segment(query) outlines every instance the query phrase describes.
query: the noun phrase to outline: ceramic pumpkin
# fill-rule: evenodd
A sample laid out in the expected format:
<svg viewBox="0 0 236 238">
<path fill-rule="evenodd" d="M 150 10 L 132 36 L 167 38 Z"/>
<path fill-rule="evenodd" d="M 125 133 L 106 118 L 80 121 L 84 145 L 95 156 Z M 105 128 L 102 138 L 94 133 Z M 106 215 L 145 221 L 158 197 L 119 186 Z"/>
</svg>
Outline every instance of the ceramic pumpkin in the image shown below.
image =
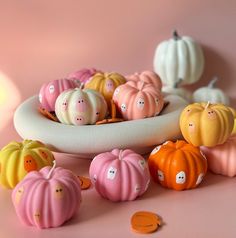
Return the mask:
<svg viewBox="0 0 236 238">
<path fill-rule="evenodd" d="M 57 98 L 62 92 L 66 90 L 75 88 L 79 86 L 78 83 L 78 82 L 72 80 L 66 79 L 60 79 L 58 80 L 54 80 L 48 83 L 43 84 L 40 90 L 39 95 L 39 101 L 41 104 L 42 108 L 43 108 L 50 112 L 53 111 L 55 111 L 55 103 Z"/>
<path fill-rule="evenodd" d="M 146 83 L 150 83 L 153 84 L 156 89 L 161 90 L 162 86 L 162 83 L 159 77 L 155 72 L 146 70 L 140 73 L 135 73 L 131 75 L 126 76 L 127 81 L 136 81 L 134 82 L 142 81 Z"/>
<path fill-rule="evenodd" d="M 96 90 L 101 93 L 104 97 L 107 103 L 109 104 L 112 97 L 115 89 L 120 85 L 125 83 L 126 81 L 126 79 L 121 75 L 117 73 L 112 72 L 110 73 L 97 73 L 92 77 L 90 79 L 85 85 L 85 88 Z"/>
<path fill-rule="evenodd" d="M 215 88 L 215 84 L 218 80 L 218 78 L 216 77 L 212 80 L 211 80 L 207 87 L 203 87 L 196 90 L 193 94 L 193 101 L 196 102 L 206 102 L 210 101 L 212 103 L 221 103 L 227 105 L 229 105 L 229 98 L 221 89 L 217 88 Z"/>
<path fill-rule="evenodd" d="M 26 174 L 32 171 L 41 169 L 43 167 L 53 164 L 54 157 L 50 150 L 44 145 L 41 142 L 29 140 L 25 140 L 21 143 L 15 142 L 10 143 L 1 149 L 0 154 L 0 184 L 7 188 L 14 188 L 18 182 L 20 182 L 24 178 Z"/>
<path fill-rule="evenodd" d="M 106 115 L 107 111 L 107 106 L 106 102 L 101 94 L 94 90 L 77 88 L 75 89 L 68 90 L 60 94 L 56 101 L 55 110 L 57 117 L 59 121 L 65 124 L 74 125 L 78 125 L 95 124 L 96 122 L 104 119 Z"/>
<path fill-rule="evenodd" d="M 191 38 L 187 36 L 179 36 L 175 30 L 172 39 L 162 42 L 157 46 L 154 57 L 154 70 L 160 77 L 164 85 L 174 87 L 179 80 L 181 80 L 181 85 L 191 84 L 199 80 L 203 72 L 204 66 L 204 57 L 203 52 L 199 44 Z"/>
<path fill-rule="evenodd" d="M 155 89 L 152 84 L 147 83 L 139 81 L 139 82 L 130 81 L 120 86 L 114 91 L 113 99 L 119 111 L 125 120 L 130 120 L 141 119 L 155 116 L 159 114 L 163 107 L 164 103 L 163 97 L 160 91 Z"/>
<path fill-rule="evenodd" d="M 200 184 L 206 173 L 207 169 L 207 161 L 204 155 L 199 148 L 192 145 L 182 140 L 174 142 L 168 141 L 163 144 L 156 147 L 151 153 L 149 157 L 148 162 L 150 173 L 155 182 L 159 183 L 164 187 L 171 188 L 176 190 L 180 190 L 191 189 L 196 187 Z"/>
<path fill-rule="evenodd" d="M 150 179 L 149 171 L 144 158 L 140 155 L 128 149 L 123 151 L 118 149 L 115 149 L 109 152 L 102 153 L 96 156 L 91 163 L 89 171 L 90 177 L 98 193 L 103 197 L 108 199 L 112 201 L 124 201 L 133 200 L 142 195 L 147 189 L 149 185 Z"/>
<path fill-rule="evenodd" d="M 71 171 L 59 167 L 57 168 L 45 167 L 38 171 L 34 171 L 28 174 L 14 189 L 12 195 L 12 199 L 17 215 L 24 224 L 30 226 L 35 226 L 41 229 L 61 226 L 64 222 L 68 220 L 77 213 L 81 200 L 81 190 L 79 180 Z"/>
<path fill-rule="evenodd" d="M 222 144 L 227 140 L 231 133 L 234 125 L 234 116 L 231 109 L 222 104 L 213 104 L 209 103 L 196 103 L 188 105 L 182 112 L 180 116 L 180 128 L 182 133 L 184 137 L 187 141 L 195 146 L 199 146 L 203 145 L 205 146 L 212 147 L 217 145 Z"/>
<path fill-rule="evenodd" d="M 79 80 L 79 83 L 83 83 L 85 84 L 90 78 L 96 74 L 97 73 L 102 71 L 100 71 L 94 68 L 84 68 L 82 69 L 81 69 L 70 74 L 67 78 L 72 80 L 76 80 L 78 82 Z"/>
<path fill-rule="evenodd" d="M 206 156 L 208 163 L 208 168 L 214 173 L 232 177 L 236 175 L 236 155 L 235 157 L 236 151 L 236 136 L 231 136 L 224 144 L 218 145 L 212 148 L 210 148 L 202 146 L 201 149 Z"/>
</svg>

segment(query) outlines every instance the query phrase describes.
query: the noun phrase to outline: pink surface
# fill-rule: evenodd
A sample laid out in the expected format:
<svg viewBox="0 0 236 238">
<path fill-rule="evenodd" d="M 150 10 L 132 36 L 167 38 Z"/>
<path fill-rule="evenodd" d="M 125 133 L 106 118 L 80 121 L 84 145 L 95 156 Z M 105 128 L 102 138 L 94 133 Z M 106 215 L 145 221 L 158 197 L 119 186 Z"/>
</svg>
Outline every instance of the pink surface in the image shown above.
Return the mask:
<svg viewBox="0 0 236 238">
<path fill-rule="evenodd" d="M 218 75 L 220 79 L 218 86 L 223 88 L 225 92 L 229 94 L 235 107 L 236 69 L 235 65 L 236 59 L 235 51 L 236 29 L 231 23 L 235 22 L 235 0 L 221 1 L 210 0 L 202 1 L 195 0 L 167 1 L 156 0 L 142 1 L 133 0 L 127 1 L 116 1 L 102 0 L 97 4 L 90 0 L 86 1 L 62 0 L 42 1 L 1 1 L 0 14 L 1 18 L 0 25 L 1 30 L 0 47 L 1 54 L 0 61 L 0 71 L 6 74 L 19 89 L 23 99 L 38 93 L 40 86 L 44 83 L 57 78 L 65 77 L 71 72 L 84 67 L 94 67 L 107 71 L 116 71 L 125 75 L 152 68 L 154 51 L 159 42 L 170 37 L 172 29 L 177 28 L 180 34 L 190 35 L 203 45 L 206 63 L 202 79 L 193 88 L 205 85 L 209 82 L 213 75 Z M 132 214 L 138 210 L 149 210 L 158 213 L 163 219 L 165 224 L 159 231 L 148 237 L 222 237 L 232 238 L 236 236 L 235 216 L 236 178 L 230 178 L 209 174 L 200 186 L 195 190 L 180 192 L 165 189 L 153 184 L 144 196 L 135 201 L 115 204 L 103 199 L 92 189 L 82 192 L 83 199 L 79 215 L 62 227 L 49 230 L 39 231 L 35 229 L 22 226 L 15 214 L 10 197 L 10 191 L 0 189 L 0 237 L 94 237 L 100 234 L 104 237 L 142 237 L 130 231 L 129 220 Z M 64 165 L 81 175 L 88 173 L 89 161 L 65 158 L 59 161 L 59 165 Z M 11 140 L 20 140 L 13 128 L 12 124 L 9 120 L 4 128 L 0 130 L 1 137 L 0 144 L 1 148 Z"/>
</svg>

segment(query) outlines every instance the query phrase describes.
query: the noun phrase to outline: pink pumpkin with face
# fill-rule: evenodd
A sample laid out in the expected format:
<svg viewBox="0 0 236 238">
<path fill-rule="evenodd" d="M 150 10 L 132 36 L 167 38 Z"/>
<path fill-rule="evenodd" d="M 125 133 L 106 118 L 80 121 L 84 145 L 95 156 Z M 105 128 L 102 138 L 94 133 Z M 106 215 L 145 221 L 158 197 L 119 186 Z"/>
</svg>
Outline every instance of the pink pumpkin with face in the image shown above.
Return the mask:
<svg viewBox="0 0 236 238">
<path fill-rule="evenodd" d="M 153 84 L 143 82 L 139 81 L 135 82 L 136 81 L 130 81 L 126 83 L 117 87 L 113 95 L 113 99 L 117 107 L 124 119 L 129 120 L 141 119 L 155 116 L 159 114 L 163 107 L 164 103 L 163 97 L 160 90 L 156 90 Z"/>
<path fill-rule="evenodd" d="M 58 80 L 54 80 L 48 83 L 43 84 L 40 90 L 39 95 L 39 100 L 41 104 L 42 108 L 43 108 L 50 112 L 53 111 L 55 111 L 55 103 L 58 96 L 63 92 L 69 89 L 71 89 L 75 88 L 79 86 L 78 82 L 72 80 L 64 79 L 60 79 Z"/>
<path fill-rule="evenodd" d="M 70 74 L 67 78 L 72 80 L 76 80 L 78 83 L 78 81 L 85 84 L 90 78 L 96 74 L 96 73 L 101 72 L 101 71 L 94 68 L 83 68 L 83 69 L 76 71 Z"/>
<path fill-rule="evenodd" d="M 150 83 L 154 85 L 155 89 L 160 90 L 161 92 L 162 84 L 161 79 L 159 77 L 156 73 L 152 71 L 147 70 L 140 73 L 137 73 L 137 72 L 131 75 L 126 76 L 127 81 L 133 81 L 137 82 L 139 81 L 147 83 Z"/>
<path fill-rule="evenodd" d="M 236 176 L 236 136 L 232 136 L 223 144 L 212 147 L 211 148 L 207 147 L 201 146 L 201 149 L 204 153 L 207 159 L 208 163 L 208 168 L 214 173 L 232 177 Z"/>
<path fill-rule="evenodd" d="M 96 156 L 91 163 L 89 171 L 90 177 L 98 193 L 103 197 L 115 202 L 133 200 L 142 195 L 146 191 L 148 187 L 150 182 L 150 178 L 149 171 L 144 158 L 140 155 L 128 149 L 123 151 L 118 149 L 115 149 L 110 152 L 103 153 Z"/>
<path fill-rule="evenodd" d="M 17 215 L 24 224 L 31 226 L 35 226 L 39 228 L 45 228 L 58 227 L 77 213 L 81 200 L 81 191 L 80 184 L 76 176 L 70 171 L 59 167 L 57 168 L 45 167 L 39 171 L 30 172 L 14 189 L 12 195 L 12 199 Z"/>
</svg>

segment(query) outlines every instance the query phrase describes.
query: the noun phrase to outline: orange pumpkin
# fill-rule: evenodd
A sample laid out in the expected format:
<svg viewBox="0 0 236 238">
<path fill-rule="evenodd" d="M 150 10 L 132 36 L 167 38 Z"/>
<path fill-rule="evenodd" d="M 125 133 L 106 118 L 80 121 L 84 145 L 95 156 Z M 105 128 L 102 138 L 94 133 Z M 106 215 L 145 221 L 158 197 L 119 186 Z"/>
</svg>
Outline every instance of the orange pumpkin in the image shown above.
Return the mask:
<svg viewBox="0 0 236 238">
<path fill-rule="evenodd" d="M 97 91 L 101 93 L 104 97 L 108 104 L 109 105 L 116 87 L 126 82 L 126 79 L 121 75 L 117 73 L 113 72 L 109 73 L 104 73 L 100 72 L 98 73 L 97 73 L 88 80 L 85 85 L 85 88 L 92 89 Z"/>
<path fill-rule="evenodd" d="M 186 107 L 181 114 L 180 119 L 180 128 L 183 135 L 186 141 L 187 141 L 195 146 L 199 146 L 203 145 L 208 147 L 212 147 L 217 145 L 222 144 L 227 140 L 231 133 L 233 129 L 234 124 L 234 120 L 233 109 L 230 108 L 222 104 L 213 104 L 209 103 L 197 103 L 191 104 Z"/>
<path fill-rule="evenodd" d="M 148 162 L 150 173 L 154 180 L 155 181 L 160 183 L 164 187 L 171 188 L 177 190 L 191 189 L 197 187 L 201 182 L 206 173 L 207 169 L 207 162 L 205 157 L 198 147 L 196 147 L 182 140 L 176 142 L 168 141 L 163 144 L 156 147 L 151 153 L 149 157 Z"/>
</svg>

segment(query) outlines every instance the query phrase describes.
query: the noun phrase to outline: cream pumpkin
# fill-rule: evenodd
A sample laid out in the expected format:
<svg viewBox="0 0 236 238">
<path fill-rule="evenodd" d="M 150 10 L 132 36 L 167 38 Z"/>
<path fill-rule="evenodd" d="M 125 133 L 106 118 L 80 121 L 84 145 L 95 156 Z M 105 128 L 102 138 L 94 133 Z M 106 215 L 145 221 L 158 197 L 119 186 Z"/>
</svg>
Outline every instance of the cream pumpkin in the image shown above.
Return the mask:
<svg viewBox="0 0 236 238">
<path fill-rule="evenodd" d="M 191 104 L 186 107 L 181 114 L 180 119 L 180 128 L 182 133 L 184 137 L 187 141 L 195 146 L 200 146 L 202 145 L 212 147 L 217 145 L 222 144 L 227 140 L 231 133 L 233 128 L 234 122 L 234 116 L 231 109 L 227 107 L 222 104 L 212 104 L 208 103 L 197 103 Z"/>
<path fill-rule="evenodd" d="M 86 89 L 76 88 L 77 89 L 68 90 L 59 95 L 56 101 L 55 110 L 57 117 L 59 121 L 65 124 L 76 125 L 95 124 L 96 122 L 104 119 L 106 115 L 107 111 L 107 105 L 105 100 L 103 96 L 98 92 L 90 89 Z"/>
<path fill-rule="evenodd" d="M 126 81 L 126 79 L 121 75 L 117 73 L 113 72 L 109 73 L 104 73 L 101 72 L 97 73 L 88 80 L 85 85 L 85 88 L 95 90 L 101 93 L 104 97 L 107 103 L 110 105 L 110 101 L 117 86 L 118 87 L 120 85 L 125 83 Z"/>
<path fill-rule="evenodd" d="M 181 79 L 181 85 L 191 84 L 199 80 L 203 72 L 204 66 L 204 57 L 203 52 L 199 44 L 191 38 L 187 36 L 179 36 L 175 30 L 172 39 L 165 41 L 161 42 L 157 47 L 155 52 L 154 61 L 154 70 L 160 77 L 164 85 L 172 87 Z"/>
<path fill-rule="evenodd" d="M 125 84 L 118 87 L 114 92 L 113 99 L 118 109 L 122 115 L 124 119 L 129 120 L 141 119 L 145 118 L 152 117 L 159 114 L 163 107 L 164 103 L 163 97 L 160 91 L 155 89 L 152 84 L 147 83 L 139 81 L 138 82 L 130 81 Z"/>
</svg>

